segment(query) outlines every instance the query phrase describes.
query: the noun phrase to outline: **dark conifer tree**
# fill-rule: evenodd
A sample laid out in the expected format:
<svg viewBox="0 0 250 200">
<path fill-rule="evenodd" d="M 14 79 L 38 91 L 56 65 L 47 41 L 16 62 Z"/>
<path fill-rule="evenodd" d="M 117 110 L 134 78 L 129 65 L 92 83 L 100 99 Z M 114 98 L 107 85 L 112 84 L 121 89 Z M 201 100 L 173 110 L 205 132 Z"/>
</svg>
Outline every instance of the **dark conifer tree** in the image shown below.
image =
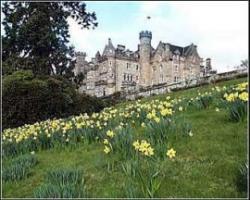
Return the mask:
<svg viewBox="0 0 250 200">
<path fill-rule="evenodd" d="M 67 19 L 71 17 L 83 28 L 95 28 L 97 25 L 95 13 L 90 13 L 86 11 L 86 4 L 83 2 L 4 2 L 2 10 L 4 17 L 3 22 L 2 22 L 5 32 L 2 38 L 2 50 L 3 74 L 9 74 L 19 69 L 31 69 L 35 75 L 47 75 L 56 74 L 70 77 L 72 73 L 71 70 L 75 63 L 74 48 L 69 45 L 69 25 Z"/>
</svg>

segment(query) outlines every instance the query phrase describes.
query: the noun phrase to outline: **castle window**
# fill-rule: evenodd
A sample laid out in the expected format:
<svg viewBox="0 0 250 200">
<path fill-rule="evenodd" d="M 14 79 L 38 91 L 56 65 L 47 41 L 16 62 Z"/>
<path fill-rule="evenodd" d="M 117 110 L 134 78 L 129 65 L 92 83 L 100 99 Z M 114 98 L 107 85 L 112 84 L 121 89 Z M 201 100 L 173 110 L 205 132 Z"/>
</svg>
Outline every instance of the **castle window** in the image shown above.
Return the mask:
<svg viewBox="0 0 250 200">
<path fill-rule="evenodd" d="M 177 82 L 178 81 L 178 77 L 175 76 L 174 78 L 174 82 Z"/>
<path fill-rule="evenodd" d="M 103 96 L 105 96 L 106 95 L 105 90 L 104 88 L 103 90 Z"/>
<path fill-rule="evenodd" d="M 124 82 L 126 79 L 126 74 L 124 74 Z"/>
<path fill-rule="evenodd" d="M 112 61 L 109 62 L 110 66 L 112 65 Z"/>
<path fill-rule="evenodd" d="M 136 64 L 136 70 L 140 69 L 139 68 L 138 64 L 137 66 Z"/>
<path fill-rule="evenodd" d="M 178 72 L 178 65 L 175 66 L 175 71 Z"/>
<path fill-rule="evenodd" d="M 130 81 L 132 81 L 132 75 L 130 75 Z"/>
<path fill-rule="evenodd" d="M 129 81 L 129 75 L 127 73 L 127 81 Z"/>
<path fill-rule="evenodd" d="M 129 63 L 127 63 L 127 70 L 129 67 Z"/>
</svg>

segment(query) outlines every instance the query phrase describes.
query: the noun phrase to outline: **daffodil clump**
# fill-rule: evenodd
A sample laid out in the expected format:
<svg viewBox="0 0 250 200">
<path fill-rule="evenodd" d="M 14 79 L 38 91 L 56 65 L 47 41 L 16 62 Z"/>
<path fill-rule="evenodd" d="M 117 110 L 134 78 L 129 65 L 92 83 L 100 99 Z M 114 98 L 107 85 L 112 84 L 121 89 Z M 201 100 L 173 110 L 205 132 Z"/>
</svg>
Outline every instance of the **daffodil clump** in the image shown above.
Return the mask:
<svg viewBox="0 0 250 200">
<path fill-rule="evenodd" d="M 224 97 L 229 102 L 233 102 L 239 100 L 244 103 L 248 101 L 247 81 L 246 83 L 239 84 L 229 93 L 227 87 L 215 87 L 210 91 L 202 93 L 198 91 L 197 97 L 193 98 L 179 98 L 171 99 L 169 95 L 164 99 L 156 99 L 149 101 L 143 102 L 139 100 L 127 104 L 118 108 L 113 107 L 105 108 L 102 112 L 89 114 L 86 113 L 66 119 L 51 119 L 33 124 L 11 129 L 5 129 L 2 134 L 4 155 L 14 155 L 20 153 L 36 151 L 42 148 L 52 148 L 56 142 L 61 145 L 68 144 L 73 144 L 77 142 L 86 141 L 89 143 L 104 138 L 112 140 L 118 136 L 114 133 L 129 126 L 135 127 L 140 126 L 145 130 L 151 123 L 155 123 L 159 125 L 164 122 L 165 118 L 171 121 L 176 111 L 181 112 L 185 111 L 189 104 L 194 104 L 201 105 L 205 107 L 209 105 L 211 100 L 211 96 L 215 93 L 225 93 L 226 89 L 227 91 Z M 108 148 L 104 151 L 109 153 Z"/>
<path fill-rule="evenodd" d="M 140 140 L 142 141 L 136 140 L 137 141 L 133 142 L 133 145 L 136 151 L 138 151 L 143 155 L 147 156 L 151 156 L 154 155 L 154 150 L 151 146 L 150 143 L 149 143 L 145 140 Z"/>
<path fill-rule="evenodd" d="M 105 146 L 104 145 L 104 150 L 103 150 L 105 154 L 111 153 L 110 152 L 112 148 L 112 146 L 109 140 L 108 139 L 104 139 L 103 143 Z"/>
<path fill-rule="evenodd" d="M 245 82 L 237 85 L 235 85 L 237 86 L 233 88 L 233 92 L 232 90 L 230 94 L 226 93 L 224 94 L 224 98 L 229 102 L 233 102 L 239 99 L 240 100 L 244 102 L 247 102 L 248 100 L 248 92 L 247 90 L 248 82 Z"/>
<path fill-rule="evenodd" d="M 239 84 L 235 87 L 229 92 L 224 94 L 224 96 L 223 96 L 226 101 L 226 105 L 229 112 L 229 117 L 232 121 L 236 121 L 237 122 L 244 119 L 246 117 L 247 113 L 247 103 L 249 98 L 247 89 L 248 83 L 246 82 Z"/>
<path fill-rule="evenodd" d="M 105 138 L 103 141 L 103 143 L 105 146 L 104 145 L 104 150 L 103 150 L 105 154 L 109 154 L 110 153 L 112 149 L 112 145 L 110 141 L 111 140 L 112 140 L 113 137 L 114 139 L 115 134 L 113 130 L 108 130 L 107 132 L 106 130 L 106 135 L 109 139 Z"/>
</svg>

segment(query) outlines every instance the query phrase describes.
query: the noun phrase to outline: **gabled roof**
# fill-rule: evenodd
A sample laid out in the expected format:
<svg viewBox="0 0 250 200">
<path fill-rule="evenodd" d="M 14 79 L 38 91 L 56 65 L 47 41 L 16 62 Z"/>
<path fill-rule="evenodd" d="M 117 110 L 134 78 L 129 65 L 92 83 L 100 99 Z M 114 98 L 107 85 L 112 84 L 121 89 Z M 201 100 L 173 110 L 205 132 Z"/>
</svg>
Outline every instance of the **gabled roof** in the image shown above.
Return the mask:
<svg viewBox="0 0 250 200">
<path fill-rule="evenodd" d="M 155 51 L 156 53 L 158 49 L 163 48 L 163 50 L 167 50 L 165 49 L 169 48 L 170 52 L 175 55 L 178 54 L 181 56 L 188 56 L 193 54 L 194 53 L 198 54 L 196 50 L 196 46 L 193 44 L 187 45 L 189 46 L 183 47 L 179 46 L 168 43 L 164 43 L 160 41 Z"/>
<path fill-rule="evenodd" d="M 180 56 L 183 56 L 184 48 L 179 46 L 173 45 L 168 43 L 164 45 L 169 45 L 169 47 L 170 51 L 174 54 L 176 54 L 177 50 L 180 54 Z"/>
<path fill-rule="evenodd" d="M 108 43 L 109 44 L 105 45 L 104 51 L 103 49 L 103 54 L 101 55 L 105 56 L 110 55 L 114 55 L 115 48 L 114 47 L 110 38 L 108 39 Z M 113 51 L 110 51 L 111 50 Z"/>
</svg>

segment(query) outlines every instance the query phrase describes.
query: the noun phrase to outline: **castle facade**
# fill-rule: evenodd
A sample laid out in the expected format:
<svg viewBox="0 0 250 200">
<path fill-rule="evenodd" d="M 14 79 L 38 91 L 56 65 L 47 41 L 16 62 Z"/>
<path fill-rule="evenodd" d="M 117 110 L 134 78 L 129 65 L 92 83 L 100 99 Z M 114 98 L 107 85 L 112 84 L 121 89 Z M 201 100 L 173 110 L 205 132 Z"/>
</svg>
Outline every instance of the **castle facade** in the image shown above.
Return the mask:
<svg viewBox="0 0 250 200">
<path fill-rule="evenodd" d="M 164 43 L 160 41 L 157 47 L 153 48 L 151 44 L 152 34 L 150 31 L 143 31 L 139 33 L 139 38 L 140 42 L 136 51 L 129 50 L 123 45 L 118 44 L 116 48 L 115 48 L 110 38 L 101 55 L 99 50 L 91 61 L 92 62 L 85 61 L 86 54 L 78 51 L 76 64 L 74 71 L 75 76 L 82 74 L 84 78 L 79 89 L 80 92 L 99 97 L 107 96 L 119 91 L 138 90 L 150 86 L 166 83 L 173 83 L 206 75 L 211 69 L 211 59 L 206 59 L 205 68 L 203 65 L 203 59 L 199 56 L 196 45 L 192 44 L 184 47 L 173 45 L 169 43 Z"/>
</svg>

